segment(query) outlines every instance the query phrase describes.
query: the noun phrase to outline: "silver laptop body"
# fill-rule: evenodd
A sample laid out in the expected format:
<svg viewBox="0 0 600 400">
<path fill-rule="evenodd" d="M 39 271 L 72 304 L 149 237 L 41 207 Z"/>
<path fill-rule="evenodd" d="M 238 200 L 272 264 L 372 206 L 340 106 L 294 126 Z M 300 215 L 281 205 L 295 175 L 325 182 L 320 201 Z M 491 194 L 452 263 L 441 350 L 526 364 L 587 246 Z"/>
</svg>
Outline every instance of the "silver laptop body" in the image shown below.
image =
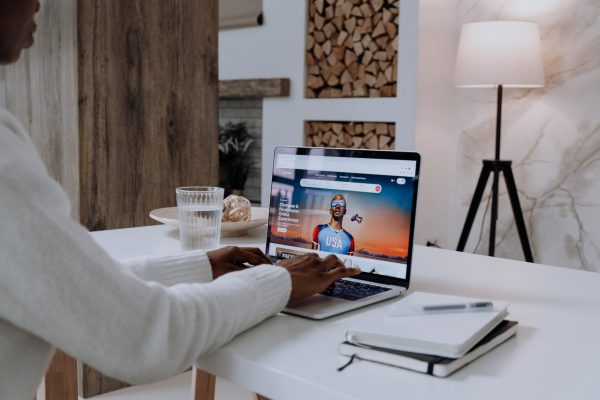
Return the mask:
<svg viewBox="0 0 600 400">
<path fill-rule="evenodd" d="M 420 161 L 419 153 L 409 152 L 296 147 L 276 147 L 274 156 L 266 252 L 274 261 L 314 251 L 321 256 L 335 254 L 348 266 L 359 267 L 363 272 L 356 277 L 339 280 L 324 292 L 290 305 L 284 312 L 314 319 L 321 319 L 403 294 L 409 288 Z"/>
</svg>

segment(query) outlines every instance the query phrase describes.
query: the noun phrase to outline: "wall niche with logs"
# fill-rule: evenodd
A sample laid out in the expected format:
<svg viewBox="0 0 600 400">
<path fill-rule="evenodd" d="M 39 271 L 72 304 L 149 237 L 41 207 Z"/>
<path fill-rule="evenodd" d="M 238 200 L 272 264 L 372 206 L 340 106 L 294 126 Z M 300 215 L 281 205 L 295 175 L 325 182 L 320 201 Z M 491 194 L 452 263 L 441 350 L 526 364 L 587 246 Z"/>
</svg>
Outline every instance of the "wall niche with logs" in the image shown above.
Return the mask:
<svg viewBox="0 0 600 400">
<path fill-rule="evenodd" d="M 310 98 L 379 97 L 396 97 L 399 0 L 308 0 L 308 15 L 305 58 L 306 64 L 306 86 L 305 97 Z"/>
<path fill-rule="evenodd" d="M 304 126 L 304 146 L 368 149 L 390 150 L 395 148 L 395 123 L 383 122 L 357 122 L 305 121 Z"/>
</svg>

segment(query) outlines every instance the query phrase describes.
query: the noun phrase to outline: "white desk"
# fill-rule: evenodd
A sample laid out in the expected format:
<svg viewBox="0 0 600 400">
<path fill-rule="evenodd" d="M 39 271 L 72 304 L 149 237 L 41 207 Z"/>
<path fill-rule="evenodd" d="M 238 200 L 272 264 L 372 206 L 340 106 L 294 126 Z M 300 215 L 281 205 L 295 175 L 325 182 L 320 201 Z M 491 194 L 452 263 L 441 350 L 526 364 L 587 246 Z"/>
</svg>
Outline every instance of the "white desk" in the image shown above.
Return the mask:
<svg viewBox="0 0 600 400">
<path fill-rule="evenodd" d="M 342 372 L 335 370 L 347 360 L 337 355 L 336 346 L 344 338 L 344 332 L 360 319 L 377 319 L 395 299 L 323 321 L 313 321 L 280 314 L 236 338 L 217 352 L 198 360 L 199 368 L 273 399 L 380 399 L 395 398 L 418 399 L 600 399 L 600 274 L 415 246 L 411 290 L 428 291 L 502 300 L 510 302 L 510 318 L 520 321 L 519 331 L 516 337 L 446 379 L 437 378 L 418 373 L 361 361 L 355 363 Z M 164 225 L 93 233 L 94 238 L 116 258 L 146 254 L 162 255 L 180 251 L 177 231 Z M 222 243 L 262 247 L 266 230 L 258 228 L 250 237 L 225 239 Z"/>
</svg>

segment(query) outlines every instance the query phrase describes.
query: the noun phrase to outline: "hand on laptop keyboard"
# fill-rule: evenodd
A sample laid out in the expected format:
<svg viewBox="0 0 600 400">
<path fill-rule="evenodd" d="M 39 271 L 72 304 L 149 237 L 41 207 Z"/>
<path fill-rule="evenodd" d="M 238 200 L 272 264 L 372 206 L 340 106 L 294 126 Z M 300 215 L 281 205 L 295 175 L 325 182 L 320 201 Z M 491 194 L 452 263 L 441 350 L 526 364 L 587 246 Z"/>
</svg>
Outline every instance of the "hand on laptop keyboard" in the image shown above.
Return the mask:
<svg viewBox="0 0 600 400">
<path fill-rule="evenodd" d="M 340 278 L 354 276 L 359 274 L 361 270 L 357 268 L 346 268 L 340 259 L 334 255 L 330 255 L 322 259 L 315 253 L 307 254 L 280 261 L 277 264 L 287 269 L 290 274 L 292 283 L 292 289 L 290 297 L 290 302 L 310 296 L 323 291 Z"/>
<path fill-rule="evenodd" d="M 272 264 L 271 260 L 258 248 L 228 246 L 216 250 L 210 251 L 206 253 L 212 268 L 213 278 L 215 279 L 229 272 L 242 270 L 251 266 L 263 264 Z"/>
<path fill-rule="evenodd" d="M 347 300 L 357 300 L 391 290 L 390 288 L 359 282 L 348 280 L 338 280 L 321 293 L 322 294 L 328 296 L 340 298 Z"/>
</svg>

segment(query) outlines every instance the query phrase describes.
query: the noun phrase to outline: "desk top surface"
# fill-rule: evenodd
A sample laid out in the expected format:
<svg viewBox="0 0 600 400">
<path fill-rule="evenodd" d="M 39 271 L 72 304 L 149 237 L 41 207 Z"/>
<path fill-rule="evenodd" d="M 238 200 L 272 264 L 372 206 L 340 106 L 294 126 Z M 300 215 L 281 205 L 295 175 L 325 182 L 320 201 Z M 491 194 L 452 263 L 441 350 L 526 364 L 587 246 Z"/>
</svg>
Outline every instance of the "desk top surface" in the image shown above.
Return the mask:
<svg viewBox="0 0 600 400">
<path fill-rule="evenodd" d="M 382 399 L 386 398 L 441 399 L 504 399 L 508 398 L 581 399 L 600 398 L 600 307 L 600 274 L 424 247 L 415 245 L 411 282 L 409 293 L 415 290 L 501 300 L 509 302 L 509 318 L 520 322 L 517 336 L 445 379 L 359 360 L 342 372 L 335 370 L 348 359 L 337 355 L 337 344 L 343 340 L 345 331 L 365 320 L 377 320 L 398 299 L 393 299 L 322 321 L 316 321 L 280 314 L 247 331 L 213 354 L 197 360 L 201 369 L 274 399 Z M 144 254 L 155 255 L 173 254 L 180 251 L 177 231 L 164 225 L 92 233 L 97 242 L 116 259 Z M 223 239 L 222 245 L 264 246 L 265 227 L 252 230 L 249 237 Z"/>
</svg>

